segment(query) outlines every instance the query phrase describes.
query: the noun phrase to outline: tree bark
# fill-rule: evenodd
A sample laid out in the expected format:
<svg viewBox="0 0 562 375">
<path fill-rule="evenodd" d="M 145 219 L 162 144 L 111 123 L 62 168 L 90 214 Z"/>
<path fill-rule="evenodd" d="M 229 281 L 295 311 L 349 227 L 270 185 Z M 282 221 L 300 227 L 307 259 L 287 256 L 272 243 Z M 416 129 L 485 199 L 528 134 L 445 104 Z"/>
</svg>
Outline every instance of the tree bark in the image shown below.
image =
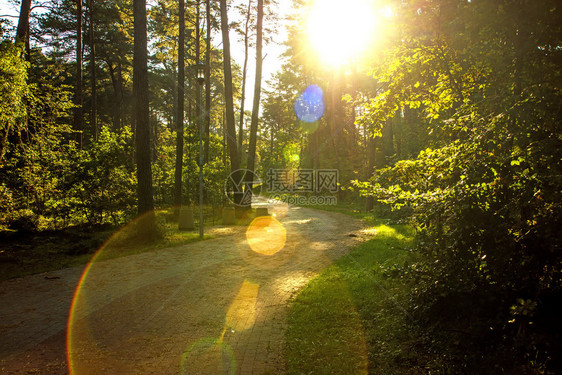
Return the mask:
<svg viewBox="0 0 562 375">
<path fill-rule="evenodd" d="M 247 165 L 247 169 L 251 171 L 255 171 L 255 160 L 257 137 L 259 114 L 259 107 L 261 90 L 262 68 L 263 59 L 262 56 L 262 46 L 263 34 L 262 30 L 263 18 L 263 0 L 258 0 L 257 7 L 256 41 L 256 67 L 253 104 L 250 131 Z M 247 210 L 251 209 L 251 198 L 253 194 L 253 183 L 252 185 L 253 176 L 247 173 L 246 190 L 250 198 L 248 202 Z"/>
<path fill-rule="evenodd" d="M 106 62 L 108 66 L 114 92 L 113 115 L 113 130 L 117 131 L 121 129 L 122 125 L 122 106 L 123 96 L 122 79 L 122 75 L 119 61 L 115 67 L 109 56 L 108 55 Z"/>
<path fill-rule="evenodd" d="M 211 11 L 210 0 L 206 0 L 206 21 L 207 25 L 206 40 L 205 73 L 205 115 L 204 124 L 205 128 L 204 133 L 204 164 L 208 163 L 209 159 L 210 126 L 211 97 L 210 75 L 211 73 L 211 33 L 212 29 L 211 22 Z"/>
<path fill-rule="evenodd" d="M 83 92 L 82 88 L 83 84 L 83 76 L 82 69 L 83 65 L 82 50 L 82 0 L 76 0 L 76 14 L 77 20 L 76 35 L 77 39 L 76 48 L 76 75 L 75 102 L 76 106 L 74 110 L 74 130 L 78 133 L 76 138 L 80 149 L 82 148 L 83 115 Z"/>
<path fill-rule="evenodd" d="M 125 91 L 124 87 L 122 63 L 121 59 L 118 59 L 117 66 L 117 81 L 119 90 L 117 108 L 118 106 L 119 127 L 121 128 L 124 124 L 124 116 L 125 118 L 124 109 L 124 91 Z"/>
<path fill-rule="evenodd" d="M 195 39 L 196 37 L 195 44 L 195 63 L 197 68 L 201 62 L 200 51 L 201 47 L 200 46 L 201 37 L 200 22 L 200 5 L 198 1 L 195 3 L 196 9 L 196 15 L 195 30 L 196 34 Z M 195 104 L 195 113 L 197 121 L 195 121 L 199 124 L 201 113 L 201 97 L 197 94 L 195 97 L 196 106 Z M 199 125 L 198 128 L 199 130 Z"/>
<path fill-rule="evenodd" d="M 368 181 L 373 175 L 373 173 L 376 166 L 376 143 L 375 138 L 368 134 L 367 139 L 367 147 L 368 159 L 367 172 L 365 177 Z M 366 199 L 366 207 L 365 205 L 366 212 L 372 211 L 374 207 L 374 196 L 367 196 Z"/>
<path fill-rule="evenodd" d="M 138 208 L 138 212 L 139 216 L 149 212 L 153 211 L 153 194 L 151 164 L 151 155 L 149 113 L 148 77 L 147 54 L 147 27 L 146 0 L 134 0 L 133 4 L 134 22 L 134 44 L 133 77 L 134 114 L 136 129 L 136 148 L 137 170 L 138 188 L 137 186 Z"/>
<path fill-rule="evenodd" d="M 27 51 L 29 51 L 29 22 L 31 7 L 31 0 L 22 0 L 21 4 L 18 24 L 16 32 L 16 39 L 15 37 L 16 44 L 20 43 L 24 43 Z"/>
<path fill-rule="evenodd" d="M 225 120 L 227 144 L 229 152 L 233 180 L 242 183 L 242 175 L 239 171 L 240 167 L 239 150 L 237 149 L 236 128 L 234 112 L 233 95 L 233 87 L 230 50 L 229 28 L 227 10 L 227 4 L 226 0 L 220 0 L 221 22 L 221 27 L 223 43 L 223 62 L 224 76 L 225 98 L 225 109 L 226 113 Z M 243 199 L 243 192 L 233 186 L 234 194 L 234 202 L 238 209 Z M 237 216 L 244 215 L 244 210 L 236 209 Z"/>
<path fill-rule="evenodd" d="M 89 13 L 90 19 L 89 25 L 90 53 L 91 86 L 91 101 L 90 123 L 92 134 L 93 139 L 95 142 L 98 138 L 97 119 L 97 94 L 96 63 L 95 46 L 94 23 L 94 0 L 88 0 Z"/>
<path fill-rule="evenodd" d="M 247 67 L 249 55 L 249 25 L 251 13 L 251 8 L 252 0 L 248 0 L 248 5 L 247 14 L 244 33 L 244 60 L 242 74 L 243 74 L 242 79 L 241 100 L 240 105 L 239 133 L 238 138 L 238 148 L 242 154 L 243 140 L 243 136 L 245 109 L 245 94 L 247 75 Z"/>
<path fill-rule="evenodd" d="M 178 52 L 178 70 L 177 93 L 176 134 L 177 132 L 176 143 L 176 155 L 175 170 L 174 193 L 174 198 L 175 214 L 179 215 L 179 211 L 182 201 L 182 172 L 183 168 L 184 128 L 184 107 L 185 85 L 185 0 L 179 0 L 179 29 Z"/>
<path fill-rule="evenodd" d="M 384 151 L 385 157 L 390 157 L 394 155 L 394 132 L 393 128 L 394 122 L 398 112 L 395 112 L 393 117 L 387 120 L 384 124 L 381 130 L 382 136 L 382 150 Z"/>
<path fill-rule="evenodd" d="M 239 162 L 237 145 L 236 140 L 236 132 L 234 116 L 233 93 L 233 87 L 231 61 L 229 31 L 226 0 L 220 0 L 221 22 L 221 27 L 223 43 L 223 60 L 225 95 L 225 107 L 226 113 L 225 120 L 227 140 L 227 145 L 229 153 L 232 171 L 238 170 L 240 165 Z"/>
<path fill-rule="evenodd" d="M 263 0 L 258 0 L 257 15 L 256 38 L 256 62 L 255 81 L 252 113 L 250 133 L 249 147 L 247 169 L 254 171 L 255 166 L 255 160 L 257 137 L 259 114 L 259 108 L 261 92 L 262 71 L 263 59 L 262 55 L 263 41 Z"/>
</svg>

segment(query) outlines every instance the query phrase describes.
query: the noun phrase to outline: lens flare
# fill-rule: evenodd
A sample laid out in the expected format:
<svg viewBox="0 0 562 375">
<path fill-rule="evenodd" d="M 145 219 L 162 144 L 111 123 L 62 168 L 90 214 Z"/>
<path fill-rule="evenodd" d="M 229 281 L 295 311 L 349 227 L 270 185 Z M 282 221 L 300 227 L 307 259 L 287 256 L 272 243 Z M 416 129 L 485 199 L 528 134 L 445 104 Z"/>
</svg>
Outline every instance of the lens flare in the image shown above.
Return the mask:
<svg viewBox="0 0 562 375">
<path fill-rule="evenodd" d="M 252 328 L 255 322 L 256 314 L 256 308 L 259 286 L 259 285 L 245 280 L 242 285 L 239 292 L 227 311 L 226 318 L 226 326 L 238 332 Z"/>
<path fill-rule="evenodd" d="M 236 374 L 236 364 L 235 355 L 231 347 L 221 339 L 208 338 L 199 340 L 193 344 L 183 353 L 181 361 L 181 374 L 232 374 Z"/>
<path fill-rule="evenodd" d="M 262 217 L 258 217 L 253 220 L 246 231 L 246 236 L 249 246 L 255 252 L 264 255 L 274 255 L 284 248 L 286 241 L 286 230 L 280 222 L 271 216 L 264 216 Z"/>
<path fill-rule="evenodd" d="M 299 163 L 300 159 L 300 150 L 298 145 L 293 143 L 289 143 L 291 144 L 286 145 L 283 150 L 283 155 L 285 159 L 289 166 L 297 167 Z"/>
<path fill-rule="evenodd" d="M 110 348 L 116 345 L 106 333 L 110 328 L 115 335 L 115 329 L 126 327 L 128 323 L 140 318 L 139 312 L 132 310 L 106 321 L 102 319 L 103 314 L 94 315 L 117 301 L 128 307 L 139 296 L 135 293 L 141 285 L 129 280 L 122 281 L 115 275 L 108 275 L 106 260 L 112 259 L 112 264 L 120 264 L 120 272 L 124 275 L 137 275 L 145 272 L 134 262 L 127 261 L 126 257 L 120 257 L 123 250 L 132 246 L 139 247 L 151 240 L 154 232 L 152 227 L 155 219 L 155 212 L 148 212 L 122 228 L 110 237 L 93 256 L 85 268 L 75 291 L 70 310 L 67 325 L 66 351 L 68 370 L 69 374 L 91 373 L 92 367 L 102 363 L 109 368 L 122 369 L 128 365 L 119 360 L 113 358 Z"/>
<path fill-rule="evenodd" d="M 379 31 L 379 14 L 374 8 L 372 2 L 365 0 L 349 0 L 344 2 L 337 0 L 315 0 L 308 16 L 308 36 L 312 49 L 316 51 L 321 63 L 329 67 L 338 67 L 356 58 L 372 44 Z"/>
<path fill-rule="evenodd" d="M 317 241 L 315 242 L 311 242 L 309 245 L 309 246 L 312 250 L 325 251 L 330 249 L 334 247 L 335 246 L 333 243 L 324 241 Z"/>
<path fill-rule="evenodd" d="M 294 110 L 298 118 L 302 121 L 308 123 L 313 123 L 319 120 L 324 115 L 324 107 L 323 92 L 321 88 L 315 85 L 311 85 L 305 89 L 305 90 L 297 99 L 294 105 Z"/>
<path fill-rule="evenodd" d="M 301 131 L 306 134 L 311 134 L 315 133 L 318 128 L 318 122 L 311 122 L 313 123 L 303 121 L 299 121 L 299 123 L 298 124 Z"/>
</svg>

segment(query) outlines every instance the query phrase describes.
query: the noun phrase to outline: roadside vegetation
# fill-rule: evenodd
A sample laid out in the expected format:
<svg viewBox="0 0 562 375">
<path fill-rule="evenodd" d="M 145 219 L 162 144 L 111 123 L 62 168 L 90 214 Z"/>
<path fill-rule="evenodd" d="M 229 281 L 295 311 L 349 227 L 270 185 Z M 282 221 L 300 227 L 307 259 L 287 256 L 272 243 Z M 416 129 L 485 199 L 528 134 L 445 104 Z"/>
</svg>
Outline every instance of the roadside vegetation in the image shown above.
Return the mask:
<svg viewBox="0 0 562 375">
<path fill-rule="evenodd" d="M 163 221 L 151 212 L 183 205 L 198 207 L 202 171 L 205 203 L 217 210 L 229 204 L 224 191 L 231 191 L 237 219 L 248 213 L 247 187 L 257 181 L 241 170 L 249 169 L 273 187 L 269 193 L 293 194 L 317 203 L 336 196 L 339 202 L 363 201 L 365 207 L 344 211 L 355 215 L 369 211 L 375 218 L 388 217 L 387 225 L 408 225 L 416 231 L 409 236 L 398 226 L 389 226 L 405 238 L 396 238 L 378 223 L 379 236 L 353 253 L 366 264 L 341 260 L 328 278 L 321 276 L 305 293 L 339 288 L 338 299 L 349 294 L 349 301 L 333 301 L 321 298 L 320 316 L 330 308 L 343 331 L 344 312 L 361 337 L 339 331 L 343 342 L 355 341 L 358 359 L 335 347 L 312 351 L 319 340 L 305 344 L 295 354 L 319 353 L 311 361 L 325 367 L 331 362 L 320 357 L 344 358 L 360 367 L 341 366 L 349 371 L 418 371 L 438 373 L 562 373 L 562 133 L 562 6 L 560 0 L 468 0 L 242 1 L 108 0 L 100 1 L 50 0 L 38 7 L 29 0 L 11 1 L 21 5 L 17 24 L 0 15 L 0 278 L 5 278 L 82 263 L 109 237 L 110 232 L 143 215 L 148 221 L 137 231 L 158 245 L 141 244 L 116 253 L 129 254 L 192 240 L 192 234 L 177 234 L 172 216 Z M 273 64 L 268 43 L 285 39 L 276 74 L 262 78 L 261 63 Z M 245 42 L 244 66 L 235 63 L 231 57 L 231 33 Z M 393 313 L 402 305 L 403 320 L 375 335 L 371 331 Z M 253 60 L 256 66 L 252 109 L 245 102 Z M 278 20 L 280 4 L 292 3 L 288 17 Z M 394 297 L 380 307 L 367 301 L 384 301 L 383 289 Z M 386 288 L 359 287 L 374 279 Z M 405 240 L 387 255 L 385 245 Z M 399 345 L 373 340 L 397 337 Z M 354 282 L 354 263 L 363 271 Z M 330 179 L 319 171 L 338 171 Z"/>
<path fill-rule="evenodd" d="M 536 339 L 534 351 L 524 344 L 531 334 L 537 337 L 542 328 L 522 330 L 515 326 L 516 319 L 524 316 L 531 327 L 536 320 L 542 326 L 548 323 L 556 330 L 554 318 L 543 315 L 534 318 L 532 302 L 520 299 L 509 308 L 496 304 L 493 297 L 485 298 L 485 291 L 469 293 L 435 295 L 419 274 L 430 275 L 428 271 L 421 271 L 428 256 L 418 251 L 423 236 L 412 225 L 394 224 L 400 219 L 376 219 L 370 214 L 362 214 L 348 204 L 324 209 L 366 218 L 375 237 L 352 250 L 350 254 L 341 258 L 312 281 L 296 296 L 291 305 L 287 335 L 287 366 L 289 374 L 459 374 L 503 373 L 508 374 L 555 374 L 560 369 L 553 352 L 544 349 L 555 349 L 556 342 Z"/>
<path fill-rule="evenodd" d="M 395 276 L 395 269 L 403 266 L 413 258 L 408 250 L 412 244 L 412 229 L 404 225 L 389 226 L 379 222 L 372 229 L 376 234 L 375 238 L 359 246 L 348 255 L 342 258 L 307 285 L 294 301 L 291 307 L 287 337 L 287 361 L 289 374 L 329 373 L 336 374 L 377 373 L 383 374 L 416 373 L 419 355 L 414 344 L 418 338 L 412 328 L 412 318 L 405 309 L 408 305 L 408 283 L 402 278 Z"/>
<path fill-rule="evenodd" d="M 130 224 L 119 228 L 109 226 L 79 227 L 71 227 L 63 230 L 31 231 L 5 231 L 0 233 L 2 245 L 0 252 L 0 281 L 45 272 L 86 264 L 103 245 L 110 240 L 112 251 L 104 251 L 96 260 L 104 260 L 147 252 L 188 243 L 200 240 L 198 230 L 190 231 L 180 231 L 176 222 L 172 219 L 173 214 L 171 209 L 157 211 L 156 216 L 161 234 L 157 240 L 149 243 L 135 240 Z M 206 226 L 219 222 L 220 218 L 216 216 L 207 218 Z M 204 239 L 212 238 L 212 236 L 205 234 Z"/>
</svg>

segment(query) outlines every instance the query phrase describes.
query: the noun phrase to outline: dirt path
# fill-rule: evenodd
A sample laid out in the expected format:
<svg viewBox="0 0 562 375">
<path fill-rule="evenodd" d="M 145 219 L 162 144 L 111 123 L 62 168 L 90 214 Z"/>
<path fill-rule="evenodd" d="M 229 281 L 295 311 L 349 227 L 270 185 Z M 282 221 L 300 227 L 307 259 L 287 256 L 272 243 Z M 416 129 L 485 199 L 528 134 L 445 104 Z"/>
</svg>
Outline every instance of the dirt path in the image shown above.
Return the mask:
<svg viewBox="0 0 562 375">
<path fill-rule="evenodd" d="M 100 262 L 93 263 L 79 289 L 74 306 L 69 332 L 69 359 L 75 374 L 278 374 L 284 372 L 283 353 L 288 301 L 312 277 L 363 239 L 361 222 L 346 215 L 276 204 L 270 208 L 286 230 L 286 245 L 275 255 L 263 255 L 251 250 L 242 227 L 232 235 L 173 248 Z M 10 374 L 31 373 L 68 374 L 66 351 L 67 322 L 74 292 L 82 274 L 83 268 L 72 268 L 0 283 L 0 372 Z"/>
</svg>

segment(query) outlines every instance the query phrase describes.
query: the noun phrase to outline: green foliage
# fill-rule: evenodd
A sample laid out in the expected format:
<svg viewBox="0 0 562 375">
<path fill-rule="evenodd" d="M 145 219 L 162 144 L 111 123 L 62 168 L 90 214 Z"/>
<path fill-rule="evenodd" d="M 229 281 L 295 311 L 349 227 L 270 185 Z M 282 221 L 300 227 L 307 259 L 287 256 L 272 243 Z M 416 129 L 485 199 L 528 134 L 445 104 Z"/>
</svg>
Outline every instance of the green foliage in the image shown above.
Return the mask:
<svg viewBox="0 0 562 375">
<path fill-rule="evenodd" d="M 223 141 L 220 136 L 212 135 L 210 139 L 210 154 L 216 156 L 205 165 L 204 172 L 204 195 L 207 203 L 216 206 L 222 206 L 225 202 L 225 182 L 227 179 L 230 172 L 227 165 L 223 162 L 226 157 L 226 151 L 223 147 Z M 197 186 L 197 184 L 193 178 L 191 186 Z M 195 172 L 191 174 L 195 177 Z"/>
<path fill-rule="evenodd" d="M 0 44 L 0 163 L 6 151 L 9 135 L 20 130 L 22 120 L 25 115 L 25 100 L 28 94 L 28 87 L 26 83 L 28 64 L 21 59 L 21 49 L 15 46 L 9 40 L 3 40 Z"/>
<path fill-rule="evenodd" d="M 5 112 L 6 117 L 3 122 L 2 147 L 3 157 L 0 161 L 0 173 L 3 183 L 1 225 L 28 230 L 47 225 L 55 205 L 52 201 L 56 196 L 61 174 L 68 163 L 68 156 L 76 146 L 66 141 L 71 131 L 63 120 L 72 106 L 69 100 L 69 95 L 66 87 L 62 85 L 54 86 L 46 77 L 30 82 L 26 82 L 28 64 L 22 62 L 18 49 L 10 48 L 9 42 L 4 41 L 2 45 L 6 47 L 2 52 L 1 60 L 13 64 L 12 70 L 19 69 L 19 74 L 12 73 L 13 84 L 11 93 L 3 90 L 0 102 L 18 106 Z"/>
<path fill-rule="evenodd" d="M 378 225 L 370 229 L 377 236 L 352 250 L 350 254 L 337 260 L 334 265 L 325 270 L 299 293 L 290 307 L 287 335 L 287 373 L 292 374 L 325 373 L 336 374 L 416 374 L 438 370 L 437 366 L 426 366 L 427 359 L 431 357 L 428 347 L 422 345 L 423 339 L 416 330 L 410 315 L 404 309 L 408 302 L 408 290 L 411 285 L 394 271 L 412 261 L 412 254 L 406 251 L 412 244 L 413 230 L 405 226 Z"/>
<path fill-rule="evenodd" d="M 374 76 L 387 85 L 383 93 L 368 102 L 364 119 L 375 123 L 389 118 L 396 110 L 407 106 L 420 109 L 432 134 L 427 148 L 414 159 L 397 162 L 394 166 L 379 170 L 368 183 L 355 182 L 362 192 L 396 208 L 406 206 L 413 210 L 412 222 L 418 230 L 416 250 L 421 259 L 405 271 L 417 284 L 413 291 L 417 313 L 430 322 L 438 311 L 442 319 L 431 328 L 435 336 L 448 342 L 442 332 L 472 314 L 470 321 L 463 323 L 472 336 L 466 346 L 506 357 L 519 350 L 524 356 L 517 362 L 531 364 L 536 368 L 561 366 L 553 357 L 553 348 L 560 344 L 553 331 L 560 332 L 560 322 L 554 323 L 551 316 L 562 311 L 557 299 L 562 294 L 561 271 L 562 181 L 560 177 L 562 154 L 562 136 L 560 104 L 562 100 L 560 86 L 562 70 L 559 62 L 550 51 L 553 46 L 561 46 L 560 25 L 551 18 L 562 11 L 552 2 L 543 2 L 538 8 L 534 2 L 503 6 L 491 1 L 456 4 L 433 0 L 432 5 L 417 10 L 404 5 L 400 12 L 406 33 Z M 457 353 L 457 366 L 469 366 L 474 357 Z M 450 308 L 455 305 L 468 312 L 461 314 Z"/>
<path fill-rule="evenodd" d="M 76 1 L 56 0 L 46 5 L 45 11 L 36 17 L 31 35 L 31 54 L 28 63 L 21 58 L 21 50 L 4 40 L 0 48 L 0 144 L 0 227 L 32 230 L 64 227 L 86 223 L 90 225 L 108 224 L 119 225 L 131 219 L 134 214 L 136 184 L 133 128 L 131 121 L 133 3 L 129 0 L 112 0 L 94 3 L 94 19 L 90 14 L 90 9 L 83 3 L 83 120 L 81 129 L 71 127 L 73 111 L 72 97 L 76 89 Z M 155 54 L 149 58 L 150 72 L 153 179 L 156 205 L 161 206 L 172 204 L 176 136 L 175 131 L 177 68 L 177 3 L 163 0 L 149 10 L 149 36 Z M 211 138 L 209 162 L 205 168 L 206 198 L 212 205 L 221 205 L 225 169 L 221 124 L 222 118 L 222 59 L 220 50 L 211 47 Z M 197 175 L 198 135 L 194 128 L 196 86 L 192 69 L 188 69 L 186 84 L 186 127 L 184 168 L 186 204 L 197 195 L 198 180 Z M 92 136 L 91 117 L 92 109 L 92 67 L 96 70 L 97 112 L 97 136 Z M 93 21 L 96 46 L 95 68 L 91 66 L 92 45 L 87 29 Z M 187 38 L 187 65 L 194 64 L 195 44 L 192 38 Z M 189 7 L 186 15 L 188 24 L 195 22 L 195 8 Z M 201 51 L 202 57 L 207 47 L 202 38 Z M 213 26 L 218 26 L 213 14 Z"/>
<path fill-rule="evenodd" d="M 81 158 L 75 161 L 74 170 L 68 177 L 67 187 L 71 197 L 70 204 L 66 206 L 78 215 L 83 215 L 90 224 L 97 224 L 110 223 L 116 225 L 121 224 L 131 217 L 136 201 L 136 178 L 133 160 L 132 133 L 129 128 L 124 128 L 118 132 L 113 132 L 104 126 L 100 132 L 98 141 L 92 144 L 91 148 L 82 153 Z"/>
<path fill-rule="evenodd" d="M 130 217 L 136 183 L 133 172 L 132 133 L 128 127 L 114 133 L 104 127 L 97 142 L 91 142 L 90 148 L 81 150 L 73 140 L 75 136 L 69 125 L 69 113 L 73 106 L 70 99 L 69 87 L 50 77 L 60 77 L 60 67 L 44 56 L 37 53 L 33 54 L 35 64 L 27 83 L 27 69 L 29 65 L 21 60 L 20 51 L 4 40 L 0 56 L 3 74 L 11 79 L 2 79 L 1 102 L 10 106 L 2 109 L 2 151 L 3 157 L 0 161 L 0 175 L 2 179 L 0 198 L 1 205 L 0 226 L 19 230 L 32 230 L 64 227 L 86 221 L 91 224 L 111 223 L 118 224 Z"/>
<path fill-rule="evenodd" d="M 299 141 L 306 137 L 303 125 L 296 116 L 293 109 L 293 104 L 299 94 L 299 90 L 303 90 L 307 87 L 301 83 L 297 86 L 293 83 L 299 79 L 293 72 L 286 71 L 276 74 L 272 83 L 275 87 L 270 91 L 265 91 L 264 96 L 262 124 L 260 126 L 261 143 L 257 149 L 258 158 L 261 162 L 262 171 L 266 171 L 270 168 L 295 168 L 301 166 L 300 157 L 303 151 Z"/>
</svg>

